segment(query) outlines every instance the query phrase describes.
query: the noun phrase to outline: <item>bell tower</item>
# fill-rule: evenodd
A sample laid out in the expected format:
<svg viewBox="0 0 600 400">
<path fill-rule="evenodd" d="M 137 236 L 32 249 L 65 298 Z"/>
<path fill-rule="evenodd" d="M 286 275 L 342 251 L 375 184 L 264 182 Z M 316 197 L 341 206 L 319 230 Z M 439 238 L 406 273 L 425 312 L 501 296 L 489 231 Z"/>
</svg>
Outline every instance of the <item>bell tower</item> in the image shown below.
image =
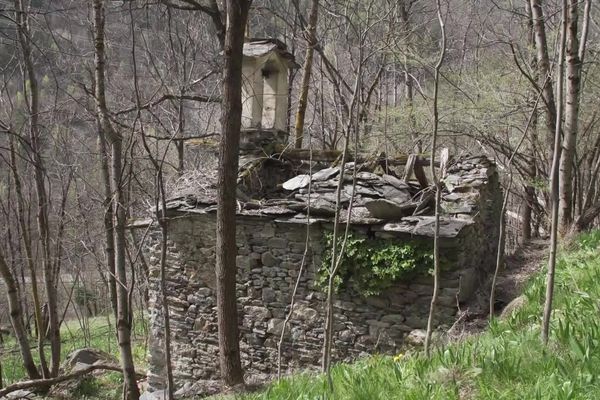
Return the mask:
<svg viewBox="0 0 600 400">
<path fill-rule="evenodd" d="M 242 129 L 240 146 L 242 150 L 250 151 L 263 149 L 265 146 L 277 144 L 287 144 L 289 133 L 287 127 L 287 119 L 289 104 L 289 91 L 288 78 L 289 70 L 298 67 L 294 60 L 293 55 L 288 52 L 284 43 L 275 39 L 250 39 L 244 44 L 242 72 L 243 77 L 242 94 Z"/>
</svg>

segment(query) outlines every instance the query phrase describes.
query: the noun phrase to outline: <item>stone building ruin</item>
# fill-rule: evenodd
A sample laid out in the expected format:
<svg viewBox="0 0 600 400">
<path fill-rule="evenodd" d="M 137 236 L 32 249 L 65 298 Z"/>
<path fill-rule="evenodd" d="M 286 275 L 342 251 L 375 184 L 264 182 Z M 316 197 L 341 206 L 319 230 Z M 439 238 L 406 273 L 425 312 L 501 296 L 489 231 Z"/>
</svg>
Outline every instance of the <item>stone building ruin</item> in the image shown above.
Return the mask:
<svg viewBox="0 0 600 400">
<path fill-rule="evenodd" d="M 296 303 L 284 336 L 282 358 L 283 369 L 289 371 L 319 366 L 324 334 L 324 289 L 318 285 L 320 267 L 327 256 L 327 234 L 332 231 L 336 202 L 336 188 L 340 178 L 344 182 L 340 198 L 342 224 L 349 223 L 352 235 L 385 244 L 407 244 L 417 246 L 431 244 L 434 229 L 433 192 L 425 168 L 430 161 L 416 156 L 389 157 L 363 154 L 349 160 L 343 173 L 339 168 L 339 152 L 314 151 L 308 163 L 305 149 L 290 150 L 285 147 L 288 137 L 280 115 L 280 103 L 287 109 L 287 74 L 281 70 L 294 64 L 280 43 L 262 40 L 257 51 L 251 42 L 244 47 L 245 77 L 255 81 L 255 89 L 245 88 L 244 125 L 241 140 L 237 222 L 238 256 L 238 280 L 237 289 L 242 363 L 247 374 L 274 374 L 277 368 L 277 348 L 295 284 L 298 279 Z M 218 379 L 218 346 L 215 286 L 216 171 L 197 171 L 182 179 L 167 204 L 169 221 L 167 272 L 168 305 L 170 310 L 173 371 L 177 386 L 186 388 L 201 380 Z M 444 166 L 440 250 L 443 261 L 437 323 L 452 323 L 459 305 L 467 300 L 493 269 L 498 242 L 497 232 L 502 196 L 495 164 L 484 156 L 453 158 Z M 393 282 L 378 295 L 366 296 L 350 282 L 338 291 L 335 302 L 334 361 L 349 361 L 366 354 L 397 351 L 410 331 L 425 328 L 432 291 L 431 263 L 423 263 L 411 276 Z M 159 278 L 160 228 L 150 228 L 147 252 L 150 263 L 150 291 L 149 384 L 151 391 L 165 388 L 162 310 Z M 286 79 L 271 80 L 275 66 Z M 263 99 L 249 99 L 249 93 L 259 94 Z"/>
</svg>

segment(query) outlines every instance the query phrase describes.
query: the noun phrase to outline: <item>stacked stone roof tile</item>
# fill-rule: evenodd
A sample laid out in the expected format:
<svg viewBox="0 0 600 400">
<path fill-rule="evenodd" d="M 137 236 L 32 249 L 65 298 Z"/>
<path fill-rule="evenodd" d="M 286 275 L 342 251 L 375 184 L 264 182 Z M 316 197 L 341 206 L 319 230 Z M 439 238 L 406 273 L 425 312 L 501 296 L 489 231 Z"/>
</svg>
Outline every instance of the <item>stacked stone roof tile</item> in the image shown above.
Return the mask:
<svg viewBox="0 0 600 400">
<path fill-rule="evenodd" d="M 378 230 L 409 233 L 413 235 L 433 236 L 433 187 L 423 188 L 416 182 L 402 180 L 391 172 L 387 174 L 370 168 L 368 164 L 356 164 L 351 162 L 346 164 L 339 200 L 341 221 L 346 222 L 350 213 L 350 223 L 358 225 L 378 225 Z M 265 197 L 253 199 L 242 191 L 238 190 L 238 215 L 275 219 L 279 222 L 298 223 L 330 222 L 334 219 L 338 195 L 337 191 L 340 177 L 340 167 L 326 167 L 295 176 L 280 184 Z M 480 190 L 495 172 L 495 164 L 484 156 L 459 158 L 449 165 L 442 180 L 443 186 L 442 200 L 441 237 L 454 237 L 466 226 L 470 224 L 476 214 L 480 198 Z M 195 173 L 195 179 L 183 177 L 176 194 L 166 205 L 171 212 L 216 213 L 216 172 L 204 174 Z"/>
</svg>

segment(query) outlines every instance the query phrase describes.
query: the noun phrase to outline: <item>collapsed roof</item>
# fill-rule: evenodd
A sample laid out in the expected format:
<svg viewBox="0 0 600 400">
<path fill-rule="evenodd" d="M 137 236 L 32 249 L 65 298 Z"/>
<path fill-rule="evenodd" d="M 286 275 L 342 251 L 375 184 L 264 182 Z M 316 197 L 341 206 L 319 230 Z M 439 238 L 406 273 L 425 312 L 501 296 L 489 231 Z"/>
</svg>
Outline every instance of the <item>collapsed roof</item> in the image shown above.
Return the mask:
<svg viewBox="0 0 600 400">
<path fill-rule="evenodd" d="M 264 197 L 254 198 L 238 188 L 238 215 L 276 219 L 277 222 L 300 223 L 333 222 L 337 203 L 340 208 L 340 220 L 346 223 L 349 213 L 351 224 L 377 226 L 379 230 L 433 236 L 434 191 L 432 186 L 410 180 L 410 173 L 403 177 L 391 170 L 383 171 L 380 166 L 369 162 L 361 163 L 350 162 L 346 164 L 339 193 L 340 167 L 311 168 L 279 184 Z M 480 190 L 495 172 L 494 163 L 485 157 L 462 157 L 450 163 L 444 172 L 443 180 L 441 237 L 454 237 L 466 226 L 472 223 L 478 209 Z M 176 194 L 167 203 L 168 211 L 178 213 L 216 213 L 216 171 L 205 173 L 196 171 L 181 178 L 175 190 Z"/>
</svg>

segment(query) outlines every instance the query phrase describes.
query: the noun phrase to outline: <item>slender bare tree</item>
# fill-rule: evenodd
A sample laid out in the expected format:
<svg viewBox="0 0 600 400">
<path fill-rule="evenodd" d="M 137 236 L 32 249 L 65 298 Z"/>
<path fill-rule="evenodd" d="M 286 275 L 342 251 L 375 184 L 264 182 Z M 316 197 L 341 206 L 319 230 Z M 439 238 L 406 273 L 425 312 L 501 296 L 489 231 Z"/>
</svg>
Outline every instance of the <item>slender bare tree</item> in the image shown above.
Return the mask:
<svg viewBox="0 0 600 400">
<path fill-rule="evenodd" d="M 304 132 L 304 125 L 307 106 L 309 89 L 313 62 L 314 49 L 317 44 L 316 33 L 318 17 L 319 0 L 311 0 L 311 3 L 308 22 L 305 33 L 307 45 L 301 81 L 300 92 L 296 114 L 295 127 L 295 148 L 302 148 Z"/>
<path fill-rule="evenodd" d="M 9 313 L 11 321 L 23 360 L 23 364 L 30 379 L 39 379 L 40 376 L 34 361 L 29 345 L 27 333 L 23 324 L 22 312 L 16 280 L 6 261 L 3 253 L 0 249 L 0 274 L 7 288 L 7 292 L 9 307 Z"/>
<path fill-rule="evenodd" d="M 140 395 L 136 380 L 135 369 L 131 347 L 131 307 L 127 283 L 126 244 L 126 203 L 123 159 L 122 136 L 113 127 L 109 117 L 106 99 L 105 80 L 106 73 L 105 68 L 106 57 L 105 52 L 105 15 L 104 0 L 93 0 L 94 34 L 95 90 L 96 111 L 101 128 L 111 147 L 112 164 L 111 169 L 111 186 L 113 202 L 113 215 L 115 270 L 115 278 L 117 282 L 117 334 L 120 352 L 120 358 L 124 379 L 124 398 L 128 400 L 137 400 Z"/>
<path fill-rule="evenodd" d="M 446 55 L 446 33 L 445 22 L 442 11 L 440 0 L 436 0 L 437 16 L 441 34 L 441 41 L 439 55 L 437 62 L 434 68 L 433 118 L 433 126 L 431 148 L 430 170 L 433 180 L 435 188 L 435 214 L 434 237 L 433 253 L 434 259 L 434 268 L 433 272 L 434 276 L 434 284 L 429 313 L 427 327 L 425 342 L 425 352 L 428 358 L 430 355 L 430 347 L 433 328 L 433 323 L 439 291 L 439 240 L 440 218 L 440 205 L 442 188 L 439 176 L 435 169 L 435 157 L 437 149 L 439 122 L 439 108 L 438 104 L 439 96 L 439 85 L 441 69 Z"/>
<path fill-rule="evenodd" d="M 588 19 L 583 20 L 583 28 L 580 43 L 579 36 L 578 23 L 579 13 L 578 0 L 568 0 L 567 27 L 566 52 L 566 89 L 564 117 L 564 133 L 562 141 L 562 149 L 559 170 L 559 231 L 563 236 L 570 230 L 573 222 L 574 206 L 573 202 L 575 195 L 573 190 L 575 154 L 576 150 L 578 133 L 582 66 L 586 48 Z M 589 11 L 583 17 L 589 19 Z M 586 7 L 589 10 L 589 3 Z"/>
<path fill-rule="evenodd" d="M 550 65 L 550 61 L 548 51 L 546 29 L 546 22 L 542 6 L 542 0 L 530 0 L 531 11 L 534 33 L 538 72 L 538 76 L 543 93 L 543 99 L 547 115 L 545 119 L 547 128 L 546 143 L 548 159 L 552 159 L 554 153 L 553 140 L 555 130 L 556 112 L 556 104 L 552 84 L 552 80 L 547 80 L 546 77 L 551 76 Z"/>
<path fill-rule="evenodd" d="M 25 90 L 28 94 L 29 122 L 29 140 L 34 170 L 34 176 L 37 201 L 37 223 L 41 249 L 41 260 L 47 304 L 48 316 L 48 326 L 41 329 L 46 332 L 51 344 L 51 356 L 50 375 L 55 377 L 59 372 L 61 352 L 60 325 L 58 313 L 58 299 L 57 290 L 59 271 L 56 267 L 60 264 L 52 263 L 52 257 L 50 233 L 50 221 L 49 217 L 50 201 L 46 186 L 47 174 L 40 136 L 40 90 L 34 64 L 32 36 L 29 20 L 28 5 L 25 0 L 14 0 L 15 13 L 18 41 L 23 57 L 24 70 L 23 85 Z M 40 329 L 38 325 L 38 335 L 44 334 Z"/>
<path fill-rule="evenodd" d="M 567 0 L 562 0 L 562 16 L 558 57 L 556 85 L 557 99 L 557 108 L 555 126 L 554 151 L 551 172 L 551 189 L 550 193 L 551 211 L 551 227 L 550 250 L 547 273 L 545 303 L 544 305 L 541 338 L 544 344 L 548 343 L 552 309 L 557 252 L 559 216 L 559 166 L 561 154 L 560 148 L 561 142 L 561 132 L 563 101 L 563 90 L 565 47 L 568 23 L 567 17 L 568 9 Z"/>
</svg>

